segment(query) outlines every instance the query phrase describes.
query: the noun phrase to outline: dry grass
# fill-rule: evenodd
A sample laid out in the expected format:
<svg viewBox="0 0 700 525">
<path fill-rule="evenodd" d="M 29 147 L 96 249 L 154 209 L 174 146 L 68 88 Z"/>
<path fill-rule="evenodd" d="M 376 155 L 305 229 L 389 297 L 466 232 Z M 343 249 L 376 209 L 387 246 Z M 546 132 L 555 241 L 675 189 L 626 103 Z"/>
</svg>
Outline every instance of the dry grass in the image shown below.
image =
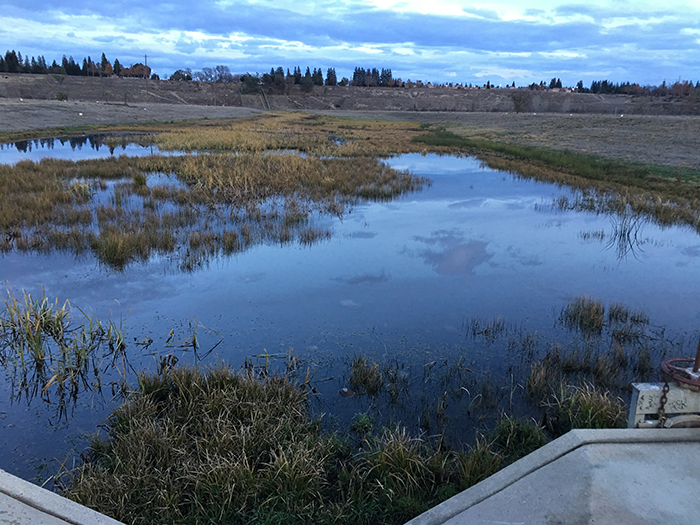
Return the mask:
<svg viewBox="0 0 700 525">
<path fill-rule="evenodd" d="M 102 263 L 119 270 L 136 261 L 147 261 L 155 253 L 182 253 L 179 267 L 190 272 L 218 253 L 231 254 L 263 242 L 312 244 L 329 238 L 330 232 L 310 224 L 310 216 L 316 212 L 341 216 L 357 202 L 390 200 L 404 193 L 419 190 L 429 181 L 391 168 L 373 158 L 328 158 L 290 153 L 247 152 L 235 155 L 223 153 L 181 157 L 114 158 L 79 162 L 44 160 L 39 163 L 28 161 L 12 166 L 0 166 L 0 231 L 4 232 L 0 250 L 41 251 L 64 249 L 81 253 L 90 248 Z M 104 192 L 108 181 L 113 181 L 108 205 L 98 203 L 95 194 Z M 153 173 L 162 173 L 159 183 L 148 185 Z M 163 184 L 163 174 L 172 182 Z"/>
</svg>

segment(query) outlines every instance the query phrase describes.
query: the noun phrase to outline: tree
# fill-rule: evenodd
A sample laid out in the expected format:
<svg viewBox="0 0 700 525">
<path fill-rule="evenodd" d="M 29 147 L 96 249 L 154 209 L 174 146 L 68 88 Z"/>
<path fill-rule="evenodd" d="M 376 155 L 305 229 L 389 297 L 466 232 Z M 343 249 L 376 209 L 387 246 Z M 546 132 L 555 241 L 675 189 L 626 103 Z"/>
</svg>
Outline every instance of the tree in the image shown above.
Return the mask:
<svg viewBox="0 0 700 525">
<path fill-rule="evenodd" d="M 323 84 L 323 79 L 322 72 L 320 68 L 317 69 L 315 68 L 312 75 L 312 78 L 314 85 L 322 86 Z"/>
<path fill-rule="evenodd" d="M 118 59 L 115 59 L 113 66 L 113 71 L 115 75 L 121 75 L 122 71 L 123 68 Z"/>
<path fill-rule="evenodd" d="M 170 76 L 170 80 L 179 81 L 192 81 L 192 76 L 191 71 L 188 67 L 187 69 L 180 69 L 176 71 Z"/>
<path fill-rule="evenodd" d="M 20 69 L 18 55 L 13 49 L 11 52 L 7 51 L 5 55 L 4 66 L 6 72 L 11 73 L 18 73 Z"/>
<path fill-rule="evenodd" d="M 214 67 L 215 71 L 215 82 L 223 82 L 227 83 L 232 81 L 233 76 L 228 66 L 222 65 L 218 65 Z"/>
<path fill-rule="evenodd" d="M 393 80 L 392 73 L 391 69 L 386 69 L 382 68 L 381 72 L 379 75 L 379 82 L 378 82 L 380 86 L 388 86 L 393 85 Z"/>
<path fill-rule="evenodd" d="M 326 77 L 326 81 L 325 84 L 329 86 L 333 86 L 337 85 L 337 78 L 336 73 L 334 68 L 328 68 Z"/>
<path fill-rule="evenodd" d="M 241 81 L 242 85 L 241 88 L 241 92 L 245 94 L 257 92 L 259 88 L 259 82 L 260 80 L 257 74 L 253 75 L 247 73 L 241 76 Z"/>
</svg>

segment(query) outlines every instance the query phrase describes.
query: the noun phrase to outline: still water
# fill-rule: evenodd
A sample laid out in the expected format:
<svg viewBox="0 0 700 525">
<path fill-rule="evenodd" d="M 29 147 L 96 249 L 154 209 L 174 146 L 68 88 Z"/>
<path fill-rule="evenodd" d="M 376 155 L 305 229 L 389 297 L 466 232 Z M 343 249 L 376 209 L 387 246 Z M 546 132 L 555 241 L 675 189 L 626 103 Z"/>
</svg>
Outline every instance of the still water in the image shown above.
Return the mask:
<svg viewBox="0 0 700 525">
<path fill-rule="evenodd" d="M 391 166 L 431 178 L 433 186 L 388 203 L 359 204 L 341 218 L 320 218 L 318 226 L 331 229 L 331 239 L 314 245 L 261 245 L 231 257 L 220 256 L 193 273 L 183 273 L 168 257 L 157 257 L 119 272 L 100 266 L 92 256 L 7 254 L 0 259 L 0 273 L 6 289 L 16 296 L 23 291 L 65 301 L 104 320 L 108 318 L 125 325 L 132 369 L 155 371 L 161 355 L 176 354 L 181 363 L 214 364 L 223 360 L 238 368 L 246 357 L 262 353 L 283 354 L 291 349 L 311 366 L 318 366 L 317 410 L 328 413 L 326 420 L 367 409 L 369 400 L 338 397 L 338 389 L 347 385 L 347 363 L 360 352 L 410 369 L 414 359 L 418 368 L 447 357 L 466 357 L 470 372 L 497 370 L 505 378 L 517 357 L 490 345 L 477 345 L 468 335 L 469 320 L 503 318 L 519 330 L 559 339 L 568 337 L 555 325 L 562 307 L 575 297 L 587 295 L 647 312 L 653 324 L 673 335 L 676 350 L 689 354 L 696 346 L 700 321 L 700 237 L 690 229 L 660 227 L 639 221 L 635 243 L 623 250 L 614 242 L 617 217 L 551 209 L 551 201 L 570 190 L 483 168 L 476 159 L 416 154 L 386 159 Z M 0 468 L 33 481 L 44 480 L 69 456 L 68 467 L 85 447 L 84 433 L 94 432 L 118 401 L 104 388 L 102 394 L 84 392 L 65 417 L 56 417 L 56 408 L 38 398 L 13 400 L 10 378 L 0 382 Z M 184 341 L 196 331 L 200 355 L 167 341 Z M 15 149 L 0 151 L 1 162 L 17 162 Z M 150 337 L 155 341 L 148 346 L 134 344 Z"/>
</svg>

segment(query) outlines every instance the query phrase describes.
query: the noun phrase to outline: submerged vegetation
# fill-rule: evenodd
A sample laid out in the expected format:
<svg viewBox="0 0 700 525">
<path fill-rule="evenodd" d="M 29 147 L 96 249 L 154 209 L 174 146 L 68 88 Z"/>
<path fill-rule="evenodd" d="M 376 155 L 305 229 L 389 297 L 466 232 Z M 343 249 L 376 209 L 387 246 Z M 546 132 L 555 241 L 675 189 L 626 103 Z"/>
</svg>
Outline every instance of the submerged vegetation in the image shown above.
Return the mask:
<svg viewBox="0 0 700 525">
<path fill-rule="evenodd" d="M 295 113 L 273 113 L 263 117 L 230 121 L 132 127 L 131 135 L 109 136 L 99 140 L 115 148 L 129 141 L 157 145 L 162 151 L 199 152 L 195 155 L 124 157 L 73 162 L 47 159 L 40 162 L 22 161 L 13 166 L 0 165 L 0 250 L 43 252 L 62 250 L 80 254 L 91 252 L 103 263 L 119 271 L 135 261 L 147 261 L 158 254 L 175 260 L 182 270 L 193 271 L 217 254 L 232 254 L 261 243 L 298 243 L 307 245 L 330 237 L 331 229 L 313 224 L 324 215 L 343 217 L 358 202 L 391 200 L 407 192 L 418 191 L 430 181 L 391 169 L 376 158 L 407 152 L 476 154 L 491 167 L 572 187 L 574 193 L 552 203 L 557 209 L 582 209 L 622 216 L 618 236 L 610 240 L 619 250 L 628 250 L 639 228 L 639 218 L 647 216 L 662 224 L 685 224 L 700 229 L 700 174 L 695 170 L 631 164 L 574 153 L 468 139 L 439 128 L 401 122 L 374 121 Z"/>
<path fill-rule="evenodd" d="M 311 368 L 303 380 L 297 380 L 300 363 L 289 353 L 285 375 L 276 375 L 268 366 L 271 355 L 265 352 L 263 366 L 248 359 L 238 374 L 223 365 L 210 370 L 176 367 L 178 351 L 191 350 L 199 361 L 197 324 L 191 337 L 177 341 L 172 330 L 156 374 L 138 376 L 136 388 L 106 422 L 106 435 L 93 438 L 85 463 L 64 478 L 66 493 L 75 500 L 127 522 L 401 523 L 481 480 L 570 429 L 623 426 L 630 381 L 654 379 L 659 361 L 684 343 L 672 340 L 642 312 L 582 295 L 555 313 L 554 336 L 526 331 L 500 317 L 464 321 L 464 343 L 454 347 L 363 347 L 321 384 Z M 468 140 L 440 129 L 425 130 L 417 125 L 288 113 L 220 124 L 204 122 L 152 128 L 155 135 L 133 139 L 155 144 L 161 149 L 198 154 L 71 162 L 50 159 L 0 167 L 0 251 L 41 252 L 56 250 L 89 254 L 115 270 L 156 257 L 172 258 L 183 271 L 192 271 L 219 254 L 231 255 L 262 243 L 311 245 L 332 235 L 323 217 L 342 217 L 361 201 L 387 201 L 426 186 L 430 181 L 390 168 L 376 157 L 404 152 L 477 153 L 489 166 L 574 187 L 574 197 L 554 203 L 555 207 L 615 212 L 620 218 L 609 241 L 623 253 L 633 242 L 645 213 L 663 224 L 683 223 L 698 228 L 700 194 L 697 172 L 626 164 L 579 155 Z M 117 372 L 112 387 L 126 389 L 126 341 L 123 329 L 82 313 L 82 324 L 71 317 L 71 306 L 24 294 L 22 300 L 9 295 L 0 319 L 0 363 L 8 372 L 16 397 L 40 397 L 63 410 L 83 392 L 99 392 L 108 368 Z M 340 416 L 318 417 L 331 395 L 342 404 Z M 603 231 L 587 234 L 591 239 L 605 239 Z"/>
<path fill-rule="evenodd" d="M 348 434 L 321 432 L 321 422 L 308 416 L 308 393 L 286 377 L 266 374 L 235 373 L 223 365 L 207 372 L 186 368 L 167 370 L 157 376 L 140 376 L 138 391 L 108 419 L 108 440 L 93 438 L 87 463 L 73 474 L 67 494 L 76 501 L 128 523 L 176 522 L 181 523 L 219 522 L 234 523 L 401 523 L 474 484 L 544 443 L 544 436 L 535 428 L 505 417 L 490 439 L 482 438 L 467 452 L 457 452 L 424 438 L 411 436 L 404 428 L 386 428 L 374 434 L 365 428 L 357 445 Z"/>
<path fill-rule="evenodd" d="M 190 156 L 152 156 L 140 158 L 124 157 L 74 162 L 46 159 L 39 162 L 23 161 L 14 166 L 0 166 L 0 229 L 3 233 L 0 250 L 38 251 L 69 250 L 78 254 L 92 251 L 99 260 L 115 269 L 122 269 L 133 261 L 147 261 L 153 254 L 174 255 L 184 271 L 203 265 L 215 253 L 231 254 L 260 243 L 299 243 L 307 245 L 329 237 L 331 231 L 313 225 L 314 219 L 327 214 L 341 216 L 359 202 L 392 200 L 403 193 L 420 190 L 429 181 L 393 169 L 373 157 L 325 157 L 297 152 L 249 148 L 241 138 L 240 149 L 231 153 L 213 152 Z"/>
</svg>

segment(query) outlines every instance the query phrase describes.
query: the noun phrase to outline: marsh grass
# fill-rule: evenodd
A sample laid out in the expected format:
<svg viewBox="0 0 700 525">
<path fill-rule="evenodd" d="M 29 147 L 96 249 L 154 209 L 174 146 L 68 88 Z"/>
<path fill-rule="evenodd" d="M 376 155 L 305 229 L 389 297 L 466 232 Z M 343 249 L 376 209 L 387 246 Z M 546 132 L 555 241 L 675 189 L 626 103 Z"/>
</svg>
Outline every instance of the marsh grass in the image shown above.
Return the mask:
<svg viewBox="0 0 700 525">
<path fill-rule="evenodd" d="M 632 213 L 648 217 L 662 225 L 684 224 L 700 231 L 700 170 L 643 164 L 613 160 L 569 151 L 494 142 L 463 137 L 440 127 L 435 126 L 412 138 L 414 142 L 456 153 L 474 154 L 490 168 L 513 173 L 520 177 L 533 178 L 569 187 L 574 190 L 574 196 L 555 203 L 560 209 L 571 209 L 609 213 Z"/>
<path fill-rule="evenodd" d="M 368 362 L 362 354 L 360 354 L 352 360 L 350 367 L 350 373 L 349 382 L 353 392 L 359 395 L 367 395 L 374 398 L 378 395 L 384 384 L 379 364 Z"/>
<path fill-rule="evenodd" d="M 641 325 L 646 334 L 637 340 L 620 343 L 610 337 L 612 327 L 631 323 L 632 311 L 620 303 L 612 303 L 601 337 L 590 339 L 576 329 L 568 347 L 534 336 L 502 320 L 504 328 L 488 340 L 470 334 L 470 324 L 465 323 L 465 338 L 474 340 L 471 344 L 507 345 L 510 351 L 528 353 L 527 359 L 510 367 L 507 374 L 466 367 L 471 349 L 399 348 L 387 359 L 385 351 L 358 353 L 346 362 L 347 374 L 342 377 L 358 396 L 341 399 L 349 408 L 349 417 L 323 421 L 327 399 L 310 361 L 300 359 L 291 351 L 272 355 L 266 351 L 246 360 L 238 373 L 222 364 L 210 370 L 178 367 L 173 355 L 163 360 L 156 375 L 139 375 L 137 387 L 107 421 L 102 436 L 93 437 L 83 465 L 62 478 L 68 497 L 128 523 L 170 522 L 187 523 L 215 522 L 354 523 L 402 523 L 494 473 L 572 428 L 605 428 L 623 425 L 628 384 L 660 357 L 659 336 L 650 325 Z M 540 423 L 513 414 L 542 414 Z M 424 359 L 418 363 L 407 355 L 418 352 Z M 450 432 L 460 434 L 457 442 L 450 439 Z M 539 358 L 543 345 L 550 350 Z"/>
<path fill-rule="evenodd" d="M 343 215 L 359 202 L 390 200 L 407 192 L 418 191 L 429 181 L 394 169 L 375 159 L 326 159 L 289 153 L 248 152 L 241 154 L 203 154 L 193 157 L 164 157 L 118 158 L 74 162 L 45 159 L 38 163 L 23 161 L 14 166 L 0 166 L 0 230 L 4 233 L 0 249 L 6 252 L 14 250 L 47 252 L 57 248 L 82 253 L 89 247 L 99 260 L 113 269 L 120 270 L 137 261 L 147 262 L 154 254 L 181 254 L 180 267 L 186 271 L 192 271 L 220 253 L 227 254 L 243 251 L 256 244 L 297 242 L 306 246 L 328 239 L 331 231 L 314 226 L 311 219 L 324 214 Z M 158 183 L 149 187 L 149 177 L 159 172 Z M 111 181 L 107 199 L 105 181 Z"/>
<path fill-rule="evenodd" d="M 502 456 L 484 439 L 466 453 L 445 449 L 421 437 L 411 436 L 404 428 L 385 428 L 374 434 L 370 417 L 359 418 L 351 429 L 364 435 L 355 449 L 343 433 L 322 433 L 319 421 L 308 417 L 308 390 L 284 376 L 243 371 L 236 373 L 222 365 L 205 372 L 189 368 L 164 368 L 158 376 L 139 376 L 138 390 L 107 420 L 105 438 L 93 437 L 86 462 L 64 479 L 66 495 L 76 501 L 128 523 L 176 522 L 181 523 L 221 522 L 234 523 L 266 522 L 303 523 L 402 523 L 500 469 Z"/>
<path fill-rule="evenodd" d="M 563 325 L 572 330 L 578 330 L 588 336 L 601 334 L 603 329 L 605 320 L 604 315 L 605 310 L 602 301 L 585 296 L 580 296 L 564 307 L 559 318 Z"/>
<path fill-rule="evenodd" d="M 560 436 L 572 429 L 588 428 L 592 429 L 625 428 L 627 418 L 627 407 L 621 398 L 615 396 L 606 390 L 584 382 L 583 386 L 577 386 L 561 384 L 557 390 L 544 400 L 542 404 L 547 415 L 546 423 L 553 436 Z"/>
<path fill-rule="evenodd" d="M 60 307 L 57 298 L 53 303 L 44 295 L 38 299 L 23 291 L 22 299 L 15 297 L 9 292 L 0 316 L 0 365 L 8 372 L 15 397 L 19 399 L 23 396 L 29 401 L 36 396 L 56 405 L 58 419 L 65 417 L 67 405 L 76 403 L 81 392 L 93 390 L 102 391 L 101 378 L 105 364 L 117 369 L 121 365 L 121 374 L 126 374 L 126 346 L 123 326 L 110 321 L 106 324 L 80 311 L 82 323 L 75 322 L 71 314 L 71 304 L 67 301 Z"/>
</svg>

